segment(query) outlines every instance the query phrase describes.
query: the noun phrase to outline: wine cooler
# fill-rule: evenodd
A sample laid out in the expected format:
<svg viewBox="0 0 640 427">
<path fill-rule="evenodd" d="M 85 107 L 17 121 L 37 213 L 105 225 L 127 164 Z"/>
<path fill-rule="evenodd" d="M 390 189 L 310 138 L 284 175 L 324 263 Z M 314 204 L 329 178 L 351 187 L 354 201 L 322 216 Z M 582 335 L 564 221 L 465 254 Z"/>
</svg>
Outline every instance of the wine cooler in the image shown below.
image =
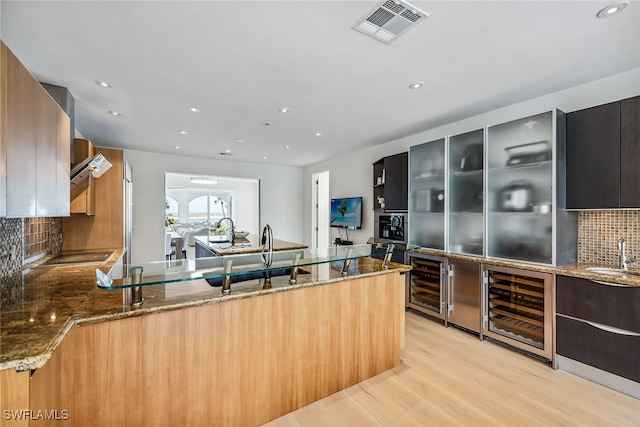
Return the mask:
<svg viewBox="0 0 640 427">
<path fill-rule="evenodd" d="M 418 254 L 412 254 L 408 256 L 408 263 L 413 267 L 407 278 L 406 306 L 410 307 L 429 315 L 445 320 L 446 313 L 445 302 L 445 277 L 446 259 L 442 257 L 430 256 Z"/>
<path fill-rule="evenodd" d="M 483 273 L 484 301 L 483 335 L 536 355 L 551 362 L 552 356 L 552 275 L 547 273 L 485 265 Z"/>
</svg>

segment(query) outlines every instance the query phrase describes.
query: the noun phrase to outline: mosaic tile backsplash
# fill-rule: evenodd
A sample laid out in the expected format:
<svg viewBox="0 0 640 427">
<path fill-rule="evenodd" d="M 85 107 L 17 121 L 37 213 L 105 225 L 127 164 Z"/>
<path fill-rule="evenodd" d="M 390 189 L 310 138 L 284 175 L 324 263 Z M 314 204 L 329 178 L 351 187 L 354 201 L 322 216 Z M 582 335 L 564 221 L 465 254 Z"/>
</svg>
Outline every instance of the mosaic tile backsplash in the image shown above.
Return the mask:
<svg viewBox="0 0 640 427">
<path fill-rule="evenodd" d="M 25 263 L 35 260 L 45 255 L 60 253 L 63 247 L 62 218 L 6 218 L 0 217 L 0 278 L 5 278 L 20 270 Z"/>
<path fill-rule="evenodd" d="M 635 256 L 640 257 L 640 210 L 621 210 L 617 211 L 583 211 L 579 213 L 578 248 L 578 262 L 618 265 L 618 247 L 617 243 L 620 238 L 624 238 L 626 242 L 627 255 L 631 256 L 632 249 Z M 637 264 L 632 266 L 636 268 Z"/>
<path fill-rule="evenodd" d="M 0 278 L 7 276 L 20 269 L 22 264 L 22 219 L 8 218 L 0 217 Z"/>
</svg>

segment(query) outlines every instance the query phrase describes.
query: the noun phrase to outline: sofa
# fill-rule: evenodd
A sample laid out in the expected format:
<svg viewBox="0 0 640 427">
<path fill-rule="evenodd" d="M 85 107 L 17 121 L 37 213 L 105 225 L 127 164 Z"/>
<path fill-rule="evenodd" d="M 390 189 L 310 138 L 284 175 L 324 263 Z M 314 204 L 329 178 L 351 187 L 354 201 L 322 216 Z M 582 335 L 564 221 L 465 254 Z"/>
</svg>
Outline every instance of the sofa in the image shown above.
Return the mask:
<svg viewBox="0 0 640 427">
<path fill-rule="evenodd" d="M 183 239 L 183 245 L 188 246 L 195 246 L 195 236 L 209 236 L 209 226 L 205 224 L 197 223 L 183 223 L 176 226 L 176 231 Z"/>
</svg>

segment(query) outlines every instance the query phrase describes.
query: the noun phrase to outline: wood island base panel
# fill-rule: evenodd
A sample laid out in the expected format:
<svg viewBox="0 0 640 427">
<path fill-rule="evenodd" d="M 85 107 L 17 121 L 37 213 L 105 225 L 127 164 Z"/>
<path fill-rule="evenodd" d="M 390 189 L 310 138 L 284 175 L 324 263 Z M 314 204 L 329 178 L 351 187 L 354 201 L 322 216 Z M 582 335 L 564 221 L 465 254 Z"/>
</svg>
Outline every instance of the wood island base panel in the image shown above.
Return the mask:
<svg viewBox="0 0 640 427">
<path fill-rule="evenodd" d="M 35 372 L 30 381 L 30 408 L 65 408 L 71 420 L 36 422 L 35 425 L 168 426 L 257 426 L 394 367 L 400 364 L 400 349 L 404 342 L 404 274 L 397 271 L 264 295 L 104 322 L 84 324 L 72 328 L 46 364 Z"/>
</svg>

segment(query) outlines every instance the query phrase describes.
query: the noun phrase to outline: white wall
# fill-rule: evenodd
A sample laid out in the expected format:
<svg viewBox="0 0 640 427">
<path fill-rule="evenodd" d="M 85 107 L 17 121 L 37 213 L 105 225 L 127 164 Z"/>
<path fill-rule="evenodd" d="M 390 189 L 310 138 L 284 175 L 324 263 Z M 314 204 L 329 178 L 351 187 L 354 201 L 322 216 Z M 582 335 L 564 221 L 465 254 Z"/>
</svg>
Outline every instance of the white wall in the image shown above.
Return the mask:
<svg viewBox="0 0 640 427">
<path fill-rule="evenodd" d="M 301 214 L 303 207 L 303 168 L 215 160 L 133 150 L 125 150 L 125 157 L 133 169 L 133 222 L 132 263 L 139 263 L 164 260 L 164 218 L 165 214 L 164 193 L 164 173 L 168 172 L 246 178 L 260 179 L 260 228 L 266 224 L 271 224 L 275 238 L 295 242 L 303 242 L 303 218 Z"/>
<path fill-rule="evenodd" d="M 634 96 L 640 95 L 640 67 L 631 71 L 623 73 L 520 103 L 488 112 L 466 119 L 428 130 L 340 157 L 317 163 L 304 168 L 304 242 L 308 244 L 311 240 L 312 191 L 311 178 L 314 173 L 329 169 L 331 180 L 331 197 L 356 196 L 364 196 L 363 229 L 349 232 L 349 237 L 356 244 L 365 243 L 369 237 L 373 237 L 373 217 L 372 164 L 380 158 L 400 152 L 406 151 L 412 146 L 438 139 L 450 135 L 460 134 L 487 126 L 501 123 L 557 108 L 567 113 L 573 111 Z"/>
</svg>

